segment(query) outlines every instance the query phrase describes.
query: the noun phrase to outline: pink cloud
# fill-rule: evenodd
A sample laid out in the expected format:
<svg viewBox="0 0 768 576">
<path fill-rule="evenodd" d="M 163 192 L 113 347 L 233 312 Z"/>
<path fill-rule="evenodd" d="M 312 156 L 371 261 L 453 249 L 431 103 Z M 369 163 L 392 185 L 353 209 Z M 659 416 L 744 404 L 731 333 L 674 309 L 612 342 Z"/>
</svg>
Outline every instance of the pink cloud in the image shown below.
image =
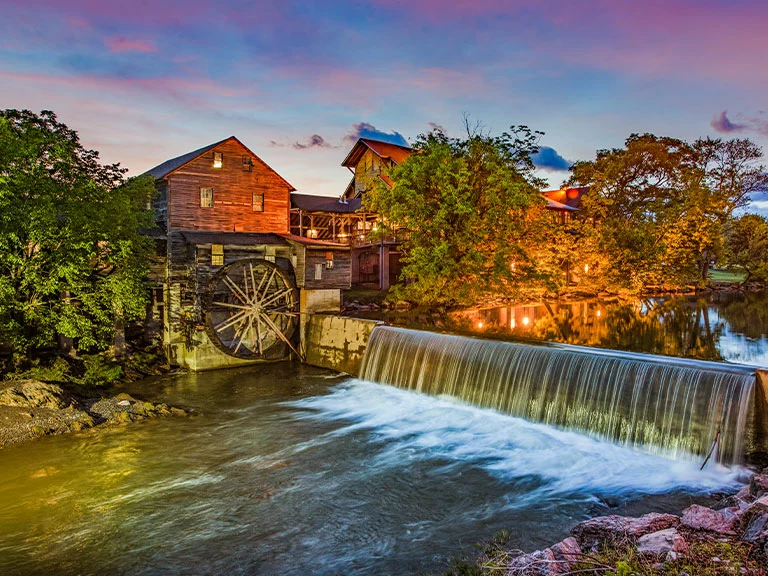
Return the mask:
<svg viewBox="0 0 768 576">
<path fill-rule="evenodd" d="M 111 53 L 124 53 L 128 52 L 151 53 L 157 52 L 157 50 L 153 43 L 144 40 L 136 39 L 130 39 L 124 36 L 112 36 L 104 40 L 105 44 Z"/>
</svg>

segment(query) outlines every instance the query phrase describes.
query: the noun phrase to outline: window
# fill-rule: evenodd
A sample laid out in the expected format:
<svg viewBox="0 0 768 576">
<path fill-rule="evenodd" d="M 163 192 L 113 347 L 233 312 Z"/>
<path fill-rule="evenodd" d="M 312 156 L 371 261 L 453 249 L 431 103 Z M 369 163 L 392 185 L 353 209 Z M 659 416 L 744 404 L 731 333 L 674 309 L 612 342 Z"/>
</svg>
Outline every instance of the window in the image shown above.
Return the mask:
<svg viewBox="0 0 768 576">
<path fill-rule="evenodd" d="M 200 188 L 200 206 L 204 208 L 213 208 L 213 188 Z"/>
<path fill-rule="evenodd" d="M 264 194 L 253 193 L 252 198 L 252 210 L 255 212 L 264 212 Z"/>
<path fill-rule="evenodd" d="M 214 152 L 213 155 L 213 168 L 218 169 L 224 168 L 223 167 L 223 153 L 219 152 Z"/>
<path fill-rule="evenodd" d="M 329 251 L 325 253 L 325 266 L 327 270 L 333 269 L 334 265 L 334 263 L 333 252 Z"/>
<path fill-rule="evenodd" d="M 224 263 L 224 256 L 223 245 L 219 244 L 211 244 L 211 264 L 214 266 L 222 266 Z"/>
<path fill-rule="evenodd" d="M 243 171 L 245 171 L 249 172 L 252 170 L 253 162 L 251 157 L 247 156 L 243 156 L 242 159 L 242 167 Z"/>
<path fill-rule="evenodd" d="M 321 280 L 322 278 L 322 273 L 323 267 L 322 263 L 319 263 L 315 264 L 315 272 L 314 279 L 317 280 Z"/>
</svg>

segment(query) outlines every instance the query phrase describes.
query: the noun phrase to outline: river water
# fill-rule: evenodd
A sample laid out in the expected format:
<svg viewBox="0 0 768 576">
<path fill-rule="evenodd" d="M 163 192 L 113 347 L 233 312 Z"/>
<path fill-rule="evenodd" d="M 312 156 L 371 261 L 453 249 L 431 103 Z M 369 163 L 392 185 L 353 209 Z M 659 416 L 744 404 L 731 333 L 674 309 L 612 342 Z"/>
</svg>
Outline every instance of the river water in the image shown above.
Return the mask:
<svg viewBox="0 0 768 576">
<path fill-rule="evenodd" d="M 437 397 L 340 376 L 321 370 L 286 362 L 263 367 L 166 377 L 132 385 L 129 392 L 196 411 L 193 417 L 160 418 L 123 427 L 48 438 L 28 445 L 0 451 L 0 574 L 297 574 L 417 574 L 444 569 L 452 553 L 474 554 L 473 544 L 507 528 L 513 545 L 526 550 L 544 547 L 566 536 L 572 525 L 596 514 L 679 510 L 693 502 L 705 502 L 713 492 L 738 488 L 743 472 L 709 466 L 703 473 L 694 462 L 672 460 Z"/>
</svg>

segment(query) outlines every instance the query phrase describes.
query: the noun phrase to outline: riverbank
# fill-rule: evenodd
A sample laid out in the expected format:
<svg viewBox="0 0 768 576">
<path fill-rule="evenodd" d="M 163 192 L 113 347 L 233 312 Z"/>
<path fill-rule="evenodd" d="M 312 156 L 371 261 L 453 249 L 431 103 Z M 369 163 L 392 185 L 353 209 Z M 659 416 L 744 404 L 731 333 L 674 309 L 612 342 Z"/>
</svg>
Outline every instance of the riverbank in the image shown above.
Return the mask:
<svg viewBox="0 0 768 576">
<path fill-rule="evenodd" d="M 45 436 L 76 432 L 98 426 L 119 425 L 158 416 L 180 416 L 188 414 L 184 410 L 161 403 L 156 404 L 136 398 L 128 394 L 78 385 L 48 383 L 30 379 L 0 382 L 0 448 L 23 443 Z"/>
<path fill-rule="evenodd" d="M 481 547 L 481 553 L 473 563 L 458 560 L 445 576 L 470 576 L 495 575 L 516 576 L 559 576 L 578 574 L 637 576 L 658 574 L 686 576 L 719 576 L 732 574 L 742 576 L 766 576 L 768 572 L 768 468 L 751 476 L 749 484 L 737 493 L 723 498 L 718 505 L 711 507 L 693 504 L 678 515 L 651 513 L 638 517 L 613 515 L 596 517 L 580 523 L 571 529 L 571 536 L 545 549 L 527 553 L 509 548 L 506 544 L 507 532 Z"/>
</svg>

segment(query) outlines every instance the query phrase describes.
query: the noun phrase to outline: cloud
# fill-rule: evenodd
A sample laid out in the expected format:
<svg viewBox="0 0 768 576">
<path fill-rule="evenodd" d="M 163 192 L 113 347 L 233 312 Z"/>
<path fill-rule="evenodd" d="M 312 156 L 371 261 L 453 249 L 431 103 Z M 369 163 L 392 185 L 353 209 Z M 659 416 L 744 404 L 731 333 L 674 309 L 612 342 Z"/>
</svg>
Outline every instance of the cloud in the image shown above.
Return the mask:
<svg viewBox="0 0 768 576">
<path fill-rule="evenodd" d="M 358 139 L 363 138 L 391 143 L 402 146 L 409 147 L 408 143 L 404 136 L 398 132 L 394 131 L 390 133 L 381 131 L 375 128 L 372 124 L 365 122 L 360 122 L 353 125 L 351 130 L 344 136 L 345 143 L 355 143 Z"/>
<path fill-rule="evenodd" d="M 156 48 L 151 42 L 137 39 L 132 40 L 124 36 L 112 36 L 105 39 L 105 45 L 111 53 L 125 53 L 129 52 L 150 53 L 158 52 Z"/>
<path fill-rule="evenodd" d="M 553 147 L 542 146 L 537 153 L 532 155 L 532 159 L 535 166 L 539 168 L 557 171 L 565 171 L 569 169 L 572 163 L 559 154 Z"/>
<path fill-rule="evenodd" d="M 317 134 L 313 134 L 313 135 L 309 137 L 306 143 L 295 142 L 292 147 L 297 150 L 302 150 L 312 148 L 332 148 L 333 146 L 329 143 L 321 136 Z"/>
<path fill-rule="evenodd" d="M 716 115 L 709 124 L 718 132 L 723 133 L 739 132 L 746 129 L 748 125 L 733 123 L 727 116 L 727 110 L 723 110 L 720 114 Z"/>
<path fill-rule="evenodd" d="M 447 129 L 446 131 L 445 127 L 440 124 L 433 122 L 428 122 L 428 124 L 430 131 L 435 131 L 439 132 L 443 134 L 447 134 Z"/>
</svg>

